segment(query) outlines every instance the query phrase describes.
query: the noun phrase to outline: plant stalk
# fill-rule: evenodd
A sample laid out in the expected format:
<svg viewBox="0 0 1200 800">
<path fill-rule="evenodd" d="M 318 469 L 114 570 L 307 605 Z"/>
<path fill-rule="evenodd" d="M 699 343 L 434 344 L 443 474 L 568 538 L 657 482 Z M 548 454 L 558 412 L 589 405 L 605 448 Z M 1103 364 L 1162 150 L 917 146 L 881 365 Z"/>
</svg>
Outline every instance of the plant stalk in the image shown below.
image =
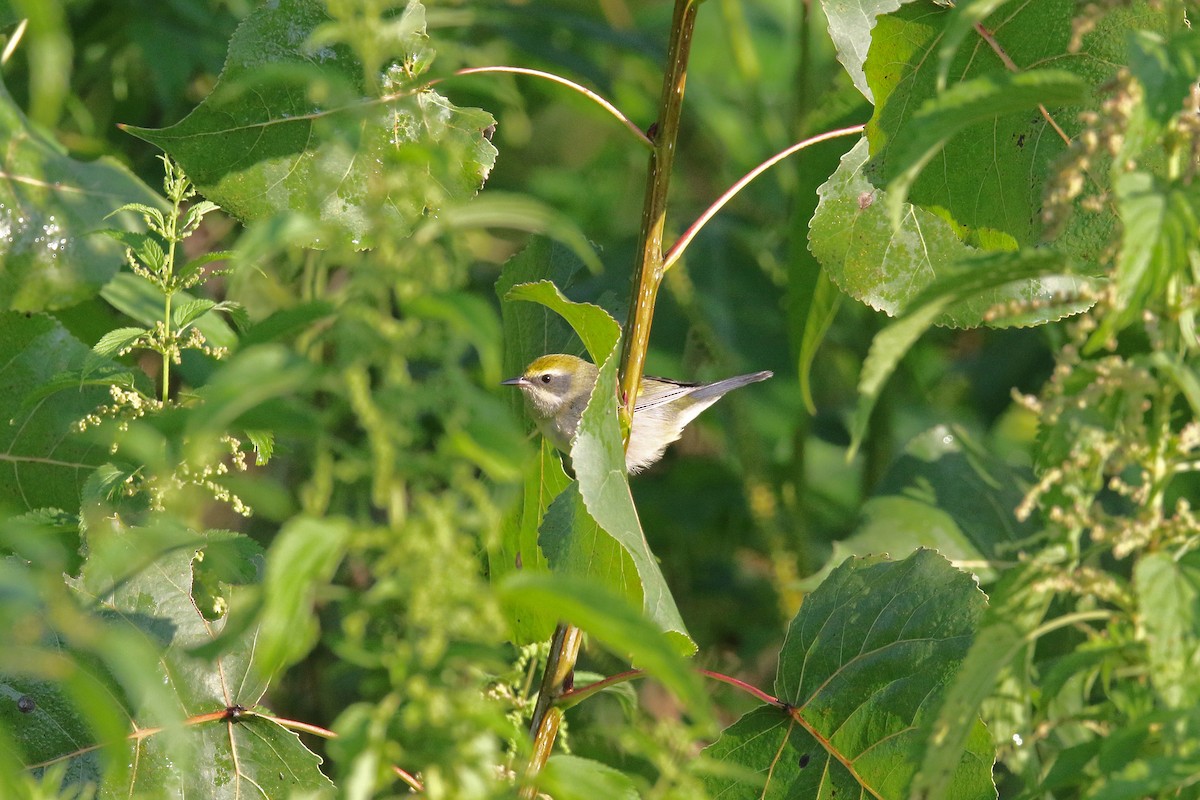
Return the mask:
<svg viewBox="0 0 1200 800">
<path fill-rule="evenodd" d="M 628 320 L 625 327 L 621 369 L 622 427 L 627 445 L 633 406 L 640 387 L 657 293 L 663 277 L 663 251 L 662 242 L 670 177 L 681 114 L 688 60 L 697 10 L 697 0 L 676 0 L 661 98 L 659 118 L 649 137 L 652 143 L 638 252 L 640 262 L 635 272 Z M 581 629 L 567 623 L 560 623 L 553 637 L 539 696 L 531 721 L 533 750 L 521 796 L 530 800 L 536 796 L 536 786 L 533 781 L 544 765 L 552 750 L 563 712 L 555 703 L 558 697 L 572 688 L 573 673 L 582 637 Z"/>
<path fill-rule="evenodd" d="M 622 419 L 627 444 L 629 426 L 642 379 L 657 294 L 664 274 L 664 255 L 662 243 L 671 173 L 681 115 L 688 61 L 697 8 L 695 0 L 677 0 L 675 8 L 660 105 L 660 115 L 653 138 L 654 147 L 650 159 L 638 251 L 640 263 L 634 277 L 629 313 L 624 333 L 621 379 L 620 384 L 623 398 Z"/>
</svg>

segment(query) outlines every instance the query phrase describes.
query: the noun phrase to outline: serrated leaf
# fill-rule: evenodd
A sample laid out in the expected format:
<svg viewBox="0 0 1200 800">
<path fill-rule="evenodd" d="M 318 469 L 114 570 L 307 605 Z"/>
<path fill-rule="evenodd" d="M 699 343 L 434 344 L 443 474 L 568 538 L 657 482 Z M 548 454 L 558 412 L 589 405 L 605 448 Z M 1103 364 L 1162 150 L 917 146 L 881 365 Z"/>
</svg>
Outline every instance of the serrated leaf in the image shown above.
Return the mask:
<svg viewBox="0 0 1200 800">
<path fill-rule="evenodd" d="M 294 734 L 257 715 L 228 716 L 226 709 L 255 707 L 266 688 L 254 669 L 256 630 L 249 630 L 214 660 L 195 656 L 192 652 L 218 637 L 227 619 L 206 620 L 191 597 L 195 554 L 206 547 L 207 537 L 167 525 L 131 530 L 114 524 L 89 530 L 89 557 L 79 578 L 69 581 L 80 596 L 100 611 L 115 638 L 136 633 L 136 641 L 158 649 L 158 658 L 147 663 L 162 676 L 130 695 L 129 730 L 176 724 L 183 718 L 194 718 L 191 724 L 115 743 L 117 763 L 128 763 L 128 768 L 105 771 L 102 793 L 157 795 L 162 793 L 223 798 L 244 796 L 246 791 L 328 790 L 332 786 L 318 769 L 319 759 L 302 745 Z M 88 763 L 86 743 L 75 742 L 57 756 Z M 107 663 L 120 674 L 119 654 L 106 651 Z M 217 532 L 216 539 L 226 543 L 232 534 Z M 216 712 L 216 717 L 195 719 Z"/>
<path fill-rule="evenodd" d="M 233 251 L 213 251 L 197 256 L 175 270 L 174 276 L 178 285 L 186 285 L 191 278 L 204 267 L 214 262 L 232 259 L 234 255 Z M 226 270 L 213 270 L 210 275 L 223 274 Z"/>
<path fill-rule="evenodd" d="M 101 291 L 101 296 L 121 312 L 147 326 L 153 326 L 162 319 L 164 303 L 163 293 L 147 280 L 127 272 L 123 272 L 114 277 Z M 197 321 L 196 326 L 204 335 L 208 345 L 233 349 L 237 344 L 237 336 L 227 323 L 217 315 L 209 315 Z M 174 303 L 186 304 L 196 299 L 186 292 L 177 292 L 174 296 Z"/>
<path fill-rule="evenodd" d="M 255 466 L 265 466 L 270 460 L 274 452 L 275 437 L 273 432 L 261 430 L 249 430 L 244 433 L 252 444 L 255 452 Z"/>
<path fill-rule="evenodd" d="M 183 331 L 193 322 L 209 312 L 217 306 L 217 302 L 207 299 L 193 299 L 176 305 L 172 313 L 172 325 L 179 331 Z"/>
<path fill-rule="evenodd" d="M 406 235 L 428 214 L 477 192 L 492 168 L 497 151 L 483 134 L 495 121 L 484 110 L 454 107 L 445 97 L 406 81 L 381 96 L 369 96 L 363 89 L 363 68 L 344 46 L 310 40 L 318 30 L 330 31 L 332 22 L 318 0 L 286 0 L 257 7 L 235 32 L 219 82 L 210 95 L 180 123 L 158 130 L 130 127 L 126 130 L 168 151 L 204 195 L 244 222 L 292 211 L 323 220 L 343 240 L 357 247 L 370 247 L 380 227 Z M 382 62 L 410 57 L 401 43 L 380 39 Z"/>
<path fill-rule="evenodd" d="M 878 16 L 896 10 L 905 0 L 821 0 L 821 6 L 826 18 L 830 36 L 836 49 L 838 59 L 846 70 L 855 86 L 869 101 L 873 96 L 863 69 L 871 41 L 871 32 Z"/>
<path fill-rule="evenodd" d="M 905 799 L 925 743 L 922 729 L 967 652 L 984 608 L 984 597 L 972 579 L 932 551 L 919 550 L 902 561 L 892 562 L 877 558 L 847 560 L 810 594 L 790 625 L 780 658 L 775 694 L 788 708 L 763 707 L 741 718 L 704 752 L 710 756 L 748 769 L 765 778 L 759 786 L 715 778 L 708 781 L 710 792 L 723 798 L 869 797 Z M 991 780 L 992 746 L 986 731 L 973 713 L 966 721 L 974 732 L 965 747 L 960 743 L 949 754 L 955 761 L 956 792 L 940 795 L 945 799 L 996 796 Z"/>
<path fill-rule="evenodd" d="M 7 354 L 0 368 L 0 454 L 0 504 L 12 509 L 29 510 L 41 507 L 78 508 L 82 485 L 90 473 L 107 459 L 105 449 L 74 432 L 73 425 L 109 399 L 108 389 L 72 379 L 72 384 L 42 397 L 38 403 L 27 406 L 24 399 L 66 372 L 77 376 L 92 355 L 90 348 L 72 337 L 57 321 L 45 315 L 26 315 L 15 312 L 0 312 L 0 352 Z"/>
<path fill-rule="evenodd" d="M 963 81 L 925 101 L 915 114 L 904 122 L 896 135 L 897 143 L 890 148 L 888 171 L 893 176 L 886 186 L 888 210 L 893 227 L 898 227 L 909 209 L 906 202 L 910 189 L 928 164 L 959 133 L 972 126 L 993 121 L 998 115 L 1019 113 L 1038 109 L 1039 105 L 1058 107 L 1080 104 L 1088 92 L 1082 78 L 1063 70 L 1037 70 L 1015 74 L 1004 72 Z"/>
<path fill-rule="evenodd" d="M 90 298 L 115 274 L 125 259 L 123 248 L 105 237 L 89 235 L 108 226 L 107 219 L 115 208 L 135 199 L 149 206 L 159 202 L 157 196 L 122 165 L 108 157 L 89 162 L 73 160 L 60 144 L 34 127 L 18 108 L 0 82 L 0 139 L 6 143 L 0 158 L 0 309 L 35 310 L 62 308 Z M 140 221 L 127 212 L 116 215 L 117 225 L 133 231 Z"/>
<path fill-rule="evenodd" d="M 1148 649 L 1151 681 L 1162 702 L 1169 708 L 1193 709 L 1200 699 L 1200 554 L 1194 551 L 1177 558 L 1166 552 L 1149 553 L 1141 557 L 1134 568 L 1133 584 L 1138 604 L 1138 634 Z"/>
<path fill-rule="evenodd" d="M 123 350 L 131 345 L 138 339 L 150 331 L 144 328 L 123 327 L 111 331 L 102 336 L 93 347 L 93 352 L 102 357 L 109 357 L 117 355 Z"/>
<path fill-rule="evenodd" d="M 1014 112 L 1003 110 L 958 131 L 912 184 L 908 201 L 941 214 L 967 243 L 993 250 L 1040 245 L 1046 231 L 1040 211 L 1047 183 L 1055 173 L 1053 163 L 1068 147 L 1055 125 L 1069 137 L 1079 129 L 1078 112 L 1094 101 L 1078 103 L 1069 100 L 1046 109 Z M 949 67 L 950 87 L 984 78 L 1001 82 L 1020 79 L 1020 75 L 1046 65 L 1073 73 L 1092 89 L 1102 86 L 1125 59 L 1130 28 L 1162 28 L 1165 16 L 1138 2 L 1101 16 L 1077 49 L 1068 51 L 1076 8 L 1075 0 L 1045 0 L 1004 6 L 983 22 L 1003 59 L 979 33 L 968 34 L 972 40 L 958 47 Z M 956 30 L 960 13 L 913 3 L 878 19 L 864 69 L 876 100 L 875 113 L 867 128 L 873 161 L 873 181 L 880 186 L 888 185 L 911 165 L 894 161 L 898 149 L 910 148 L 906 137 L 920 108 L 938 97 L 939 52 L 947 33 Z M 1074 214 L 1055 238 L 1056 246 L 1086 264 L 1097 263 L 1117 220 L 1108 209 L 1098 214 Z M 941 136 L 934 128 L 926 135 Z"/>
<path fill-rule="evenodd" d="M 128 248 L 140 262 L 154 272 L 161 272 L 165 264 L 166 255 L 156 235 L 151 234 L 111 229 L 106 229 L 100 232 L 120 242 Z"/>
<path fill-rule="evenodd" d="M 1038 583 L 1046 571 L 1037 563 L 1027 563 L 1006 572 L 998 585 L 991 589 L 989 606 L 978 626 L 978 632 L 957 674 L 944 693 L 942 701 L 923 724 L 925 739 L 931 744 L 920 753 L 920 769 L 911 789 L 911 800 L 942 800 L 950 788 L 958 784 L 959 751 L 977 735 L 977 716 L 984 701 L 994 693 L 1002 675 L 1030 642 L 1029 637 L 1045 615 L 1052 594 Z"/>
<path fill-rule="evenodd" d="M 963 282 L 953 297 L 944 297 L 936 314 L 927 308 L 922 313 L 934 324 L 956 327 L 1031 325 L 1079 312 L 1090 304 L 1069 302 L 1080 293 L 1081 278 L 1055 274 L 1071 271 L 1073 262 L 1064 255 L 1049 249 L 1031 253 L 989 254 L 963 243 L 945 219 L 907 203 L 900 226 L 894 229 L 886 211 L 887 193 L 875 188 L 866 177 L 867 146 L 864 139 L 845 155 L 835 174 L 819 189 L 820 200 L 809 232 L 809 247 L 843 292 L 887 314 L 917 313 L 921 295 L 942 281 Z M 1024 314 L 991 317 L 994 308 L 1015 302 L 1028 309 Z M 1022 275 L 1024 266 L 1040 261 L 1036 269 Z"/>
</svg>

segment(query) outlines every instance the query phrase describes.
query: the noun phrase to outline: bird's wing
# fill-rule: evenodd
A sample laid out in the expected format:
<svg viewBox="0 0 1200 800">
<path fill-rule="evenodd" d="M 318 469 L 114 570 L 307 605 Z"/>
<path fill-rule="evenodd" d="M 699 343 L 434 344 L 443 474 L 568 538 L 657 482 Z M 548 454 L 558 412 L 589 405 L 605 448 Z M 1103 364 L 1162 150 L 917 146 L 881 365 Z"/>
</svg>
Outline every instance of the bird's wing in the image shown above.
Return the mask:
<svg viewBox="0 0 1200 800">
<path fill-rule="evenodd" d="M 645 376 L 638 399 L 635 405 L 634 413 L 661 406 L 671 402 L 692 392 L 700 384 L 680 382 L 668 379 L 649 376 Z M 654 380 L 658 383 L 650 383 Z"/>
</svg>

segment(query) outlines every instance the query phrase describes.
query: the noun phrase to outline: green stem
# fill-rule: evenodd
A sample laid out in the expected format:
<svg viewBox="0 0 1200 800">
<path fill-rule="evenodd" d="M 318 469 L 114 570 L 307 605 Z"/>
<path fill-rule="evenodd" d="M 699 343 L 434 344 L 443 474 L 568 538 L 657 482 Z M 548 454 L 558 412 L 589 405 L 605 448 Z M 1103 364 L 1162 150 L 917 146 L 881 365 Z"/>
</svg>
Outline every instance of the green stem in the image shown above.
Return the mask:
<svg viewBox="0 0 1200 800">
<path fill-rule="evenodd" d="M 169 402 L 170 366 L 175 350 L 172 340 L 171 327 L 173 292 L 172 282 L 173 266 L 178 238 L 178 222 L 182 198 L 172 197 L 172 211 L 167 221 L 168 229 L 167 243 L 168 249 L 160 285 L 164 295 L 164 323 L 162 380 L 161 399 L 164 406 Z"/>
<path fill-rule="evenodd" d="M 642 379 L 657 294 L 664 274 L 664 258 L 662 244 L 671 172 L 680 122 L 690 49 L 697 9 L 695 0 L 676 0 L 671 36 L 660 104 L 660 115 L 650 160 L 638 251 L 640 262 L 635 276 L 623 346 L 621 385 L 623 400 L 623 429 L 627 432 Z"/>
<path fill-rule="evenodd" d="M 697 0 L 676 0 L 656 133 L 651 138 L 652 146 L 641 227 L 640 264 L 635 275 L 629 321 L 625 329 L 622 377 L 624 430 L 628 431 L 634 400 L 640 387 L 654 306 L 663 271 L 662 239 L 669 182 L 682 106 L 687 63 L 695 21 Z M 554 702 L 569 690 L 582 636 L 581 629 L 566 623 L 560 623 L 553 638 L 538 700 L 531 721 L 533 750 L 521 796 L 530 800 L 536 796 L 535 778 L 551 754 L 563 712 Z"/>
</svg>

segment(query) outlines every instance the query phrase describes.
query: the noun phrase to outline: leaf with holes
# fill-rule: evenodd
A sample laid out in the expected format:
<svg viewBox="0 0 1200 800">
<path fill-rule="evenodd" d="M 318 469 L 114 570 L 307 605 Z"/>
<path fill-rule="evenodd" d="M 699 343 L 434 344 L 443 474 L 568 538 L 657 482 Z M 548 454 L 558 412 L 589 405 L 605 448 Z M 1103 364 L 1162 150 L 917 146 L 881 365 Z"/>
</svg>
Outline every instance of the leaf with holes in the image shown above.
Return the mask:
<svg viewBox="0 0 1200 800">
<path fill-rule="evenodd" d="M 711 795 L 727 800 L 742 798 L 853 797 L 906 798 L 923 749 L 922 724 L 938 708 L 943 692 L 966 654 L 984 607 L 984 597 L 969 575 L 957 570 L 936 552 L 922 549 L 900 562 L 877 557 L 846 560 L 812 593 L 790 625 L 780 657 L 775 692 L 785 708 L 767 706 L 751 712 L 727 729 L 705 753 L 762 779 L 757 782 L 715 777 L 708 780 Z M 944 796 L 947 800 L 996 796 L 991 780 L 992 748 L 986 729 L 976 720 L 973 733 L 959 759 L 956 783 Z"/>
<path fill-rule="evenodd" d="M 323 221 L 340 238 L 362 249 L 373 245 L 375 230 L 410 232 L 426 214 L 475 194 L 489 175 L 497 153 L 485 133 L 496 121 L 480 109 L 456 107 L 440 94 L 418 85 L 416 78 L 433 55 L 428 48 L 423 5 L 412 1 L 398 21 L 379 34 L 383 74 L 364 77 L 364 67 L 341 43 L 317 39 L 337 27 L 317 0 L 283 0 L 262 5 L 248 16 L 232 38 L 221 78 L 211 94 L 184 120 L 165 129 L 125 128 L 130 132 L 166 151 L 181 165 L 199 190 L 223 209 L 245 221 L 291 212 Z M 324 245 L 316 231 L 310 245 Z"/>
</svg>

